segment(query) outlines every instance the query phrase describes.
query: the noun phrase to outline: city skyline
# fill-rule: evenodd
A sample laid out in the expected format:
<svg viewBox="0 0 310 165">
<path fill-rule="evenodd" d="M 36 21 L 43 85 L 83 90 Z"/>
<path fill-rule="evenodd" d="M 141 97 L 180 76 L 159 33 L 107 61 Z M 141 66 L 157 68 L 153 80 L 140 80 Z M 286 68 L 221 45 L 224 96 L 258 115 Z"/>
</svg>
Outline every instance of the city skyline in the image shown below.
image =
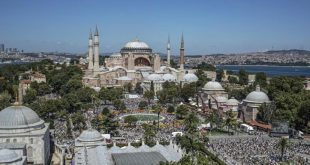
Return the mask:
<svg viewBox="0 0 310 165">
<path fill-rule="evenodd" d="M 156 52 L 166 52 L 167 37 L 170 34 L 172 55 L 179 54 L 181 36 L 184 32 L 185 46 L 185 54 L 237 53 L 263 51 L 272 49 L 310 49 L 310 39 L 309 35 L 310 23 L 306 21 L 310 11 L 306 9 L 310 2 L 303 0 L 297 2 L 289 1 L 236 1 L 232 2 L 222 1 L 186 1 L 173 2 L 159 1 L 146 2 L 141 0 L 129 1 L 93 1 L 89 2 L 77 1 L 52 1 L 48 2 L 32 1 L 3 1 L 0 7 L 0 13 L 3 17 L 2 22 L 4 26 L 0 26 L 0 43 L 4 43 L 8 47 L 16 47 L 27 52 L 34 51 L 52 51 L 82 53 L 87 52 L 87 41 L 89 30 L 99 26 L 101 53 L 117 52 L 128 42 L 137 38 L 147 43 Z"/>
</svg>

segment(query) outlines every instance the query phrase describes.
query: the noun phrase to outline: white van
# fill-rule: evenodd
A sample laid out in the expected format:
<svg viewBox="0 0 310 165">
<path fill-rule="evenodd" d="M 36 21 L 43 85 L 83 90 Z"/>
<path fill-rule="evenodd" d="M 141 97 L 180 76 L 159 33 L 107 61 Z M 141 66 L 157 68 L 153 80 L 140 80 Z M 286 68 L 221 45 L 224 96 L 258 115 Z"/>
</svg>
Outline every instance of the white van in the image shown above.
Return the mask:
<svg viewBox="0 0 310 165">
<path fill-rule="evenodd" d="M 254 130 L 252 126 L 245 124 L 241 124 L 240 127 L 241 131 L 245 132 L 251 135 L 252 134 L 254 133 Z"/>
</svg>

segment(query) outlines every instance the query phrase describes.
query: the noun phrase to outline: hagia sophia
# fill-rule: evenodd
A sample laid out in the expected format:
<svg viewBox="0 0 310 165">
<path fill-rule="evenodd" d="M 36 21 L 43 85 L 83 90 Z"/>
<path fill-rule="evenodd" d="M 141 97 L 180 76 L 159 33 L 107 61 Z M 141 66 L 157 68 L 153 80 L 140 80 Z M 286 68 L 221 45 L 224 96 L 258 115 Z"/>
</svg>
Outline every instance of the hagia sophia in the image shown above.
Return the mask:
<svg viewBox="0 0 310 165">
<path fill-rule="evenodd" d="M 178 69 L 172 68 L 170 65 L 171 48 L 170 47 L 170 40 L 168 37 L 167 50 L 167 61 L 165 65 L 160 65 L 162 64 L 160 56 L 153 52 L 152 48 L 147 44 L 137 39 L 126 43 L 119 53 L 113 54 L 106 58 L 105 57 L 104 66 L 99 66 L 99 34 L 97 26 L 96 28 L 94 36 L 90 32 L 88 48 L 88 55 L 87 59 L 88 63 L 88 67 L 83 78 L 83 82 L 85 86 L 94 87 L 107 87 L 120 86 L 126 83 L 130 83 L 134 85 L 141 81 L 144 91 L 150 90 L 150 82 L 154 82 L 155 92 L 161 89 L 161 84 L 166 81 L 170 81 L 178 83 L 188 83 L 197 81 L 198 79 L 193 70 L 188 70 L 184 69 L 184 39 L 182 33 L 180 48 L 180 61 Z"/>
</svg>

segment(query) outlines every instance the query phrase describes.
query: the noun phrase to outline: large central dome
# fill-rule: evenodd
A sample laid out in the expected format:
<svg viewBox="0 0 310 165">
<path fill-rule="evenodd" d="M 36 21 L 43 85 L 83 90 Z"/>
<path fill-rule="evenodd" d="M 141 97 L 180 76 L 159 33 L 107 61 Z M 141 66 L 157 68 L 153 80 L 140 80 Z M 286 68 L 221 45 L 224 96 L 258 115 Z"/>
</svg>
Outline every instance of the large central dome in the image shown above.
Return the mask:
<svg viewBox="0 0 310 165">
<path fill-rule="evenodd" d="M 125 45 L 121 50 L 121 52 L 152 52 L 152 49 L 144 42 L 140 41 L 137 39 L 133 41 L 131 41 L 129 42 L 125 44 Z"/>
<path fill-rule="evenodd" d="M 144 42 L 142 42 L 138 40 L 134 41 L 132 41 L 125 44 L 124 48 L 136 48 L 143 49 L 147 49 L 150 47 Z"/>
<path fill-rule="evenodd" d="M 45 122 L 44 121 L 40 119 L 38 115 L 31 109 L 27 107 L 23 106 L 10 106 L 0 111 L 0 129 L 15 129 L 24 128 L 35 127 L 43 124 Z"/>
</svg>

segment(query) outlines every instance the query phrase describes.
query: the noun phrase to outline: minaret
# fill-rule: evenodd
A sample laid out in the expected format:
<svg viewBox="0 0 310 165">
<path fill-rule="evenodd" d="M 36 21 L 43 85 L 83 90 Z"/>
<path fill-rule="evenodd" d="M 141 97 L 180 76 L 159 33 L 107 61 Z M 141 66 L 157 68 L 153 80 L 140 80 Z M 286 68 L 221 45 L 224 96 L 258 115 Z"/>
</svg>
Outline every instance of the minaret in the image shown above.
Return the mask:
<svg viewBox="0 0 310 165">
<path fill-rule="evenodd" d="M 94 48 L 94 68 L 93 66 L 94 72 L 98 72 L 99 70 L 99 35 L 97 25 L 96 28 L 94 36 L 94 44 L 93 42 Z"/>
<path fill-rule="evenodd" d="M 180 61 L 179 62 L 180 66 L 180 70 L 184 70 L 184 43 L 183 32 L 182 34 L 181 40 L 180 55 Z"/>
<path fill-rule="evenodd" d="M 167 50 L 167 67 L 170 67 L 170 50 L 171 52 L 170 43 L 170 36 L 168 36 Z"/>
<path fill-rule="evenodd" d="M 88 64 L 88 69 L 91 70 L 94 68 L 93 55 L 94 57 L 93 46 L 93 40 L 92 33 L 90 30 L 89 38 L 88 53 L 88 61 L 89 59 Z"/>
</svg>

